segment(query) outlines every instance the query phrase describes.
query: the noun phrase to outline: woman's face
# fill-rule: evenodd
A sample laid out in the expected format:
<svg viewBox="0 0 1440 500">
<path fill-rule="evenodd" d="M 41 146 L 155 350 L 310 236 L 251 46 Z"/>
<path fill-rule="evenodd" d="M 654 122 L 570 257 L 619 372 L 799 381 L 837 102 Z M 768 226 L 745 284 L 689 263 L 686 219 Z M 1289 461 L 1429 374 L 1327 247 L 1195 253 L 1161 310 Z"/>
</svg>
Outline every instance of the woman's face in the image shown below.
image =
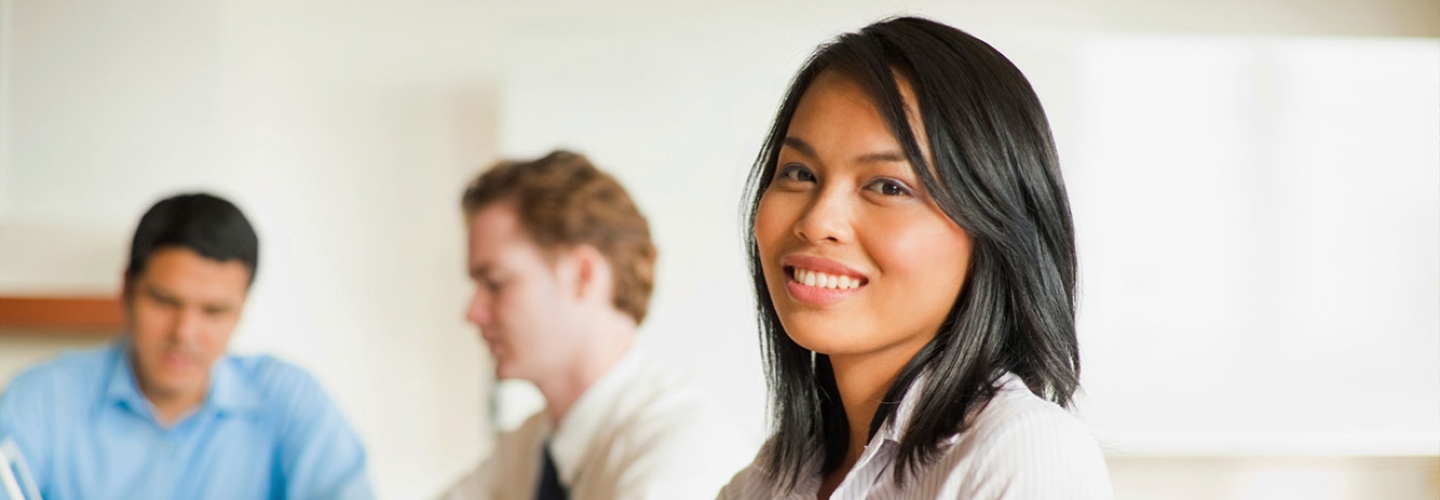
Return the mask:
<svg viewBox="0 0 1440 500">
<path fill-rule="evenodd" d="M 787 334 L 801 346 L 832 357 L 886 355 L 907 360 L 935 335 L 962 289 L 971 250 L 968 234 L 943 213 L 924 190 L 900 146 L 859 83 L 841 74 L 826 70 L 803 93 L 783 141 L 773 179 L 759 201 L 755 230 L 762 268 L 771 298 Z M 901 80 L 901 92 L 913 118 L 917 103 L 907 83 Z M 918 122 L 912 118 L 912 128 L 923 138 Z"/>
</svg>

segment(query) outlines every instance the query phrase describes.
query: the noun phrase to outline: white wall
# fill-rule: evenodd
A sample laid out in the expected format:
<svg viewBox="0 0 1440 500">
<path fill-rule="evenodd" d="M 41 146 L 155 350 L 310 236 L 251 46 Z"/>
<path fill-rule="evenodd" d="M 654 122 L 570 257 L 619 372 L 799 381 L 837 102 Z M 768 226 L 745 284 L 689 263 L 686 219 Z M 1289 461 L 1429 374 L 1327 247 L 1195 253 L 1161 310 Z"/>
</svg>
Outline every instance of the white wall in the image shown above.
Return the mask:
<svg viewBox="0 0 1440 500">
<path fill-rule="evenodd" d="M 1081 249 L 1084 299 L 1080 324 L 1088 357 L 1086 418 L 1118 452 L 1149 454 L 1239 454 L 1440 455 L 1440 192 L 1440 40 L 1151 36 L 1102 39 L 1080 45 L 1080 101 L 1069 169 Z"/>
<path fill-rule="evenodd" d="M 1324 157 L 1322 176 L 1309 176 L 1302 148 L 1265 149 L 1281 160 L 1263 184 L 1249 183 L 1235 162 L 1224 178 L 1202 177 L 1246 196 L 1215 202 L 1246 227 L 1227 226 L 1188 206 L 1177 218 L 1252 235 L 1277 226 L 1276 240 L 1248 239 L 1223 248 L 1231 259 L 1263 255 L 1282 263 L 1239 285 L 1217 280 L 1185 294 L 1269 285 L 1288 298 L 1336 289 L 1307 270 L 1309 265 L 1335 265 L 1348 284 L 1402 283 L 1409 292 L 1378 292 L 1362 311 L 1391 312 L 1366 343 L 1349 336 L 1364 315 L 1314 323 L 1335 308 L 1323 301 L 1273 303 L 1282 316 L 1255 317 L 1252 302 L 1235 298 L 1221 317 L 1189 322 L 1190 308 L 1157 300 L 1145 320 L 1182 326 L 1165 334 L 1123 323 L 1129 301 L 1163 296 L 1170 280 L 1108 272 L 1155 265 L 1207 278 L 1201 271 L 1253 267 L 1171 267 L 1148 260 L 1124 268 L 1132 248 L 1110 242 L 1146 211 L 1124 211 L 1123 203 L 1157 202 L 1110 182 L 1135 176 L 1135 117 L 1102 90 L 1118 82 L 1113 61 L 1199 40 L 1202 53 L 1238 41 L 1242 60 L 1297 44 L 1328 56 L 1327 42 L 1350 49 L 1369 42 L 1314 37 L 1433 37 L 1414 46 L 1431 51 L 1440 32 L 1440 5 L 1430 1 L 1090 2 L 736 2 L 686 5 L 663 2 L 371 2 L 7 0 L 0 4 L 0 96 L 0 291 L 116 291 L 127 233 L 147 204 L 178 189 L 209 189 L 232 197 L 252 217 L 264 241 L 260 276 L 234 348 L 277 353 L 313 370 L 331 390 L 371 446 L 376 484 L 384 498 L 426 498 L 485 451 L 487 357 L 462 319 L 465 290 L 455 198 L 467 177 L 498 154 L 531 156 L 558 145 L 578 149 L 621 177 L 651 219 L 661 252 L 656 298 L 643 341 L 688 363 L 758 441 L 763 432 L 763 390 L 736 223 L 741 182 L 790 74 L 819 41 L 896 11 L 928 14 L 969 30 L 999 47 L 1029 74 L 1052 116 L 1075 201 L 1085 268 L 1086 417 L 1129 459 L 1112 462 L 1122 497 L 1178 496 L 1176 473 L 1230 471 L 1283 481 L 1285 468 L 1236 461 L 1207 466 L 1183 461 L 1188 455 L 1286 455 L 1305 452 L 1306 436 L 1336 437 L 1335 429 L 1366 432 L 1380 408 L 1406 433 L 1393 441 L 1329 439 L 1320 454 L 1426 454 L 1440 392 L 1440 349 L 1435 346 L 1439 283 L 1434 160 L 1409 155 L 1386 173 L 1409 175 L 1401 188 L 1350 182 L 1334 161 L 1358 159 L 1366 148 Z M 1324 122 L 1323 94 L 1280 99 L 1243 88 L 1228 103 L 1244 112 L 1271 111 L 1265 138 L 1303 143 L 1346 136 L 1347 131 L 1298 126 Z M 1362 228 L 1359 234 L 1385 242 L 1386 275 L 1373 277 L 1337 257 L 1369 256 L 1364 246 L 1313 247 L 1330 238 L 1325 221 L 1356 214 L 1420 216 Z M 0 335 L 0 377 L 67 343 Z M 1322 362 L 1352 348 L 1366 365 L 1400 370 L 1375 376 L 1380 390 Z M 1254 67 L 1304 81 L 1335 76 L 1312 64 L 1293 72 L 1267 63 L 1220 75 L 1254 79 Z M 1370 126 L 1356 137 L 1435 152 L 1420 128 L 1407 140 Z M 1150 85 L 1198 85 L 1195 67 L 1184 65 L 1144 76 Z M 1352 190 L 1381 200 L 1339 212 L 1323 197 Z M 1201 164 L 1187 155 L 1161 178 L 1182 185 Z M 1311 434 L 1287 437 L 1273 431 L 1299 418 Z M 1437 109 L 1420 106 L 1405 116 L 1434 126 Z M 1310 382 L 1341 385 L 1302 387 L 1268 406 L 1263 396 Z M 1418 482 L 1436 466 L 1425 457 L 1418 471 L 1398 480 Z M 1157 115 L 1170 120 L 1213 109 L 1195 106 Z M 1146 383 L 1180 382 L 1190 400 Z M 1209 344 L 1203 327 L 1236 324 Z M 1187 232 L 1171 227 L 1164 241 L 1184 244 Z M 1347 468 L 1344 460 L 1305 466 L 1322 471 Z M 1156 363 L 1155 350 L 1172 351 L 1176 364 Z M 1148 146 L 1197 147 L 1181 138 Z M 1271 446 L 1245 449 L 1256 438 L 1276 438 Z M 1351 405 L 1336 415 L 1326 398 Z M 60 249 L 78 249 L 55 266 Z M 1428 72 L 1402 81 L 1420 86 Z M 1208 449 L 1216 434 L 1231 441 Z M 1166 368 L 1189 369 L 1165 379 Z"/>
</svg>

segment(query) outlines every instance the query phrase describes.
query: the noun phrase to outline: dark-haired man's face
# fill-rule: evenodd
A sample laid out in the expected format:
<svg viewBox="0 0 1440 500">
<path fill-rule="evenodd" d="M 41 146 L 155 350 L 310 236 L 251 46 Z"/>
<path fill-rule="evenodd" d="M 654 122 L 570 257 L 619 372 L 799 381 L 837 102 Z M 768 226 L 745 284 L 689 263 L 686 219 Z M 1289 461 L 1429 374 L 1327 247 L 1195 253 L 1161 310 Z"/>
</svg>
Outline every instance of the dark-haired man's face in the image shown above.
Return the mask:
<svg viewBox="0 0 1440 500">
<path fill-rule="evenodd" d="M 211 366 L 224 354 L 230 337 L 239 320 L 249 286 L 250 270 L 236 260 L 222 262 L 206 258 L 187 248 L 171 247 L 158 250 L 151 254 L 143 271 L 127 280 L 127 309 L 130 331 L 133 337 L 135 375 L 142 391 L 153 401 L 161 399 L 200 399 L 208 389 Z"/>
</svg>

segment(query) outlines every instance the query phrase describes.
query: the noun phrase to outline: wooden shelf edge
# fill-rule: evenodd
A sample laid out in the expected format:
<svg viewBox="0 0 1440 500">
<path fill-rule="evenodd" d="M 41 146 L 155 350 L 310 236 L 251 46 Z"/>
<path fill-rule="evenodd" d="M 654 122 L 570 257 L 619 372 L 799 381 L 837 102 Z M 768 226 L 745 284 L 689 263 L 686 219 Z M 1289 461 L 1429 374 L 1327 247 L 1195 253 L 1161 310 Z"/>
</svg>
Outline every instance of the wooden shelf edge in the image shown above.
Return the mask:
<svg viewBox="0 0 1440 500">
<path fill-rule="evenodd" d="M 125 317 L 119 297 L 60 297 L 0 296 L 0 334 L 12 331 L 24 331 L 74 335 L 92 335 L 113 333 L 125 328 Z"/>
</svg>

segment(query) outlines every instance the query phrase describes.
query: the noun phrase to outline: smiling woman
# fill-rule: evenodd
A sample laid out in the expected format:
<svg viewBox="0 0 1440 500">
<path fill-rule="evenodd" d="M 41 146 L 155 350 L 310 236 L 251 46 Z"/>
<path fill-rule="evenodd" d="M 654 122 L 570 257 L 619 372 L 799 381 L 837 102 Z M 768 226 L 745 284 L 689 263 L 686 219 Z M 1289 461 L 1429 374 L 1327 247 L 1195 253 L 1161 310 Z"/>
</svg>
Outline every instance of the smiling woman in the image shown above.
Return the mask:
<svg viewBox="0 0 1440 500">
<path fill-rule="evenodd" d="M 779 152 L 775 177 L 760 198 L 755 233 L 769 290 L 788 334 L 802 347 L 829 355 L 831 363 L 849 363 L 852 355 L 893 354 L 908 359 L 935 334 L 961 287 L 970 253 L 969 236 L 930 199 L 877 110 L 868 101 L 861 82 L 837 72 L 821 73 L 801 98 Z M 896 316 L 893 311 L 910 311 Z"/>
<path fill-rule="evenodd" d="M 1074 326 L 1075 260 L 1073 226 L 1048 124 L 1036 95 L 1018 69 L 992 47 L 956 29 L 923 19 L 901 18 L 880 22 L 821 47 L 793 82 L 750 178 L 748 249 L 755 282 L 775 430 L 754 463 L 731 482 L 721 498 L 1109 498 L 1109 484 L 1100 448 L 1066 408 L 1079 382 L 1079 359 Z"/>
</svg>

